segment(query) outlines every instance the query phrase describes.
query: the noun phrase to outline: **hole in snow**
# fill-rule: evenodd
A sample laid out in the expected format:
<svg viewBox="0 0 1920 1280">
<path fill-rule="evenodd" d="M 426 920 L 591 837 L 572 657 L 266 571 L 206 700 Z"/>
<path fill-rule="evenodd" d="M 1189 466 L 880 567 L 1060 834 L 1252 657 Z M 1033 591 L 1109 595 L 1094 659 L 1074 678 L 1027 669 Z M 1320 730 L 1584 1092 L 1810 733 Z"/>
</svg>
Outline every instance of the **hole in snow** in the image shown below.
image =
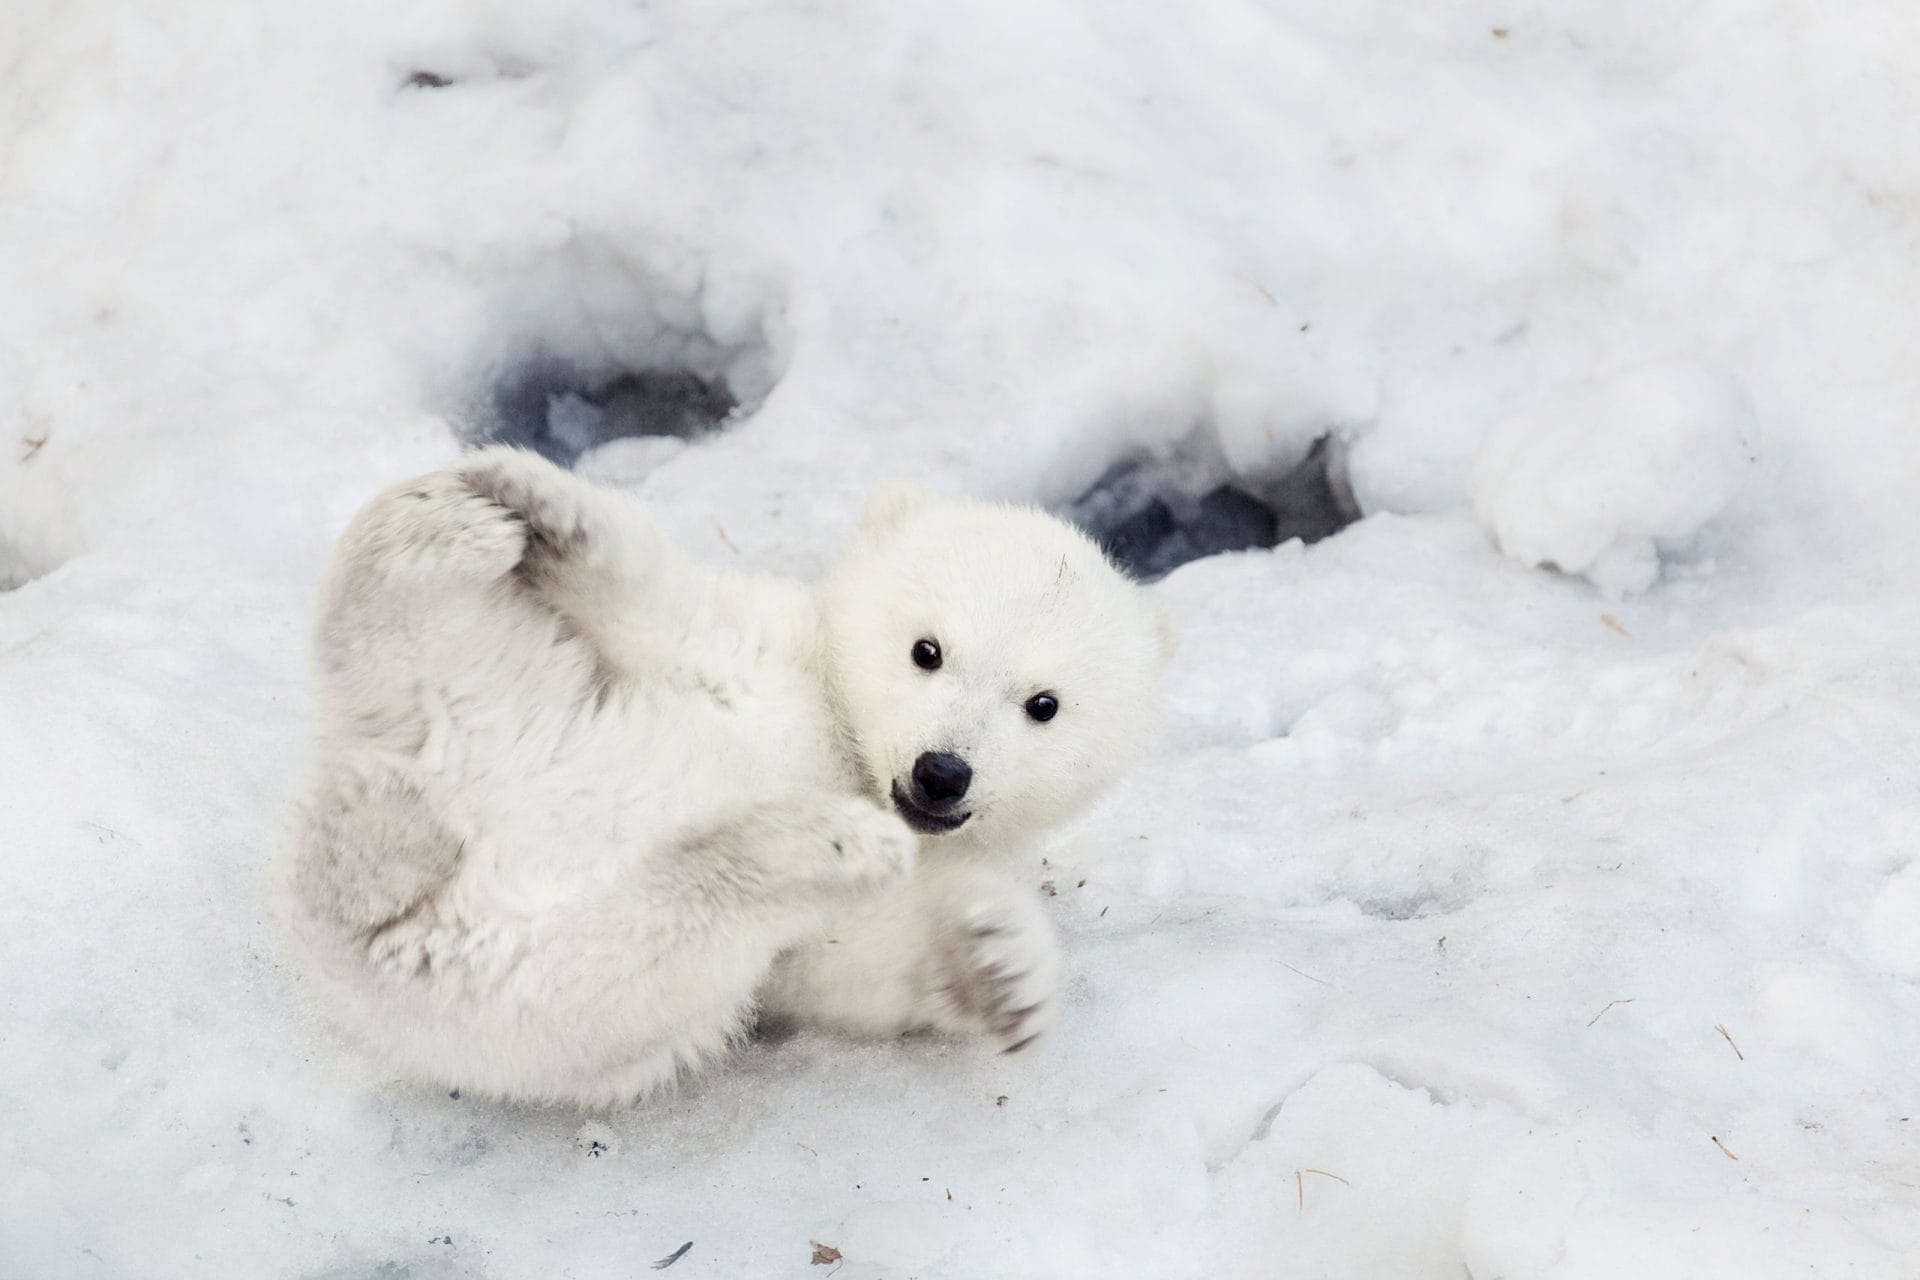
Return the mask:
<svg viewBox="0 0 1920 1280">
<path fill-rule="evenodd" d="M 1192 560 L 1233 551 L 1273 547 L 1296 538 L 1308 544 L 1330 536 L 1360 518 L 1361 513 L 1346 478 L 1346 445 L 1331 435 L 1320 436 L 1297 463 L 1269 477 L 1233 474 L 1198 434 L 1164 455 L 1142 454 L 1117 461 L 1083 494 L 1058 512 L 1087 530 L 1123 568 L 1142 580 L 1153 580 Z"/>
<path fill-rule="evenodd" d="M 736 422 L 759 407 L 778 379 L 778 360 L 766 317 L 775 308 L 738 281 L 719 286 L 709 269 L 683 289 L 599 246 L 579 245 L 501 293 L 509 315 L 463 397 L 463 434 L 473 443 L 508 443 L 532 449 L 563 465 L 573 466 L 589 451 L 606 450 L 594 460 L 630 481 L 693 441 Z"/>
<path fill-rule="evenodd" d="M 711 380 L 684 368 L 632 368 L 612 373 L 574 366 L 553 357 L 536 357 L 493 388 L 482 439 L 530 448 L 569 467 L 584 453 L 614 440 L 653 436 L 685 442 L 721 428 L 741 405 L 723 380 Z"/>
</svg>

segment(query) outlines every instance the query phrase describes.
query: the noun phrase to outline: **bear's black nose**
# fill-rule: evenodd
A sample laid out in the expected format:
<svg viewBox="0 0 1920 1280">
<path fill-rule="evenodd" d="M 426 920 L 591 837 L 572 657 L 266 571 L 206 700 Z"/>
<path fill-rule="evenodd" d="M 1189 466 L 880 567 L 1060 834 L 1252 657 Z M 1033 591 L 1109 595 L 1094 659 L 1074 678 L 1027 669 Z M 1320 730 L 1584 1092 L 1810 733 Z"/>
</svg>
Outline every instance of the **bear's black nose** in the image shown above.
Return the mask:
<svg viewBox="0 0 1920 1280">
<path fill-rule="evenodd" d="M 965 761 L 954 754 L 942 752 L 930 752 L 920 755 L 911 772 L 916 788 L 928 803 L 938 806 L 951 805 L 965 796 L 971 781 L 971 768 Z"/>
</svg>

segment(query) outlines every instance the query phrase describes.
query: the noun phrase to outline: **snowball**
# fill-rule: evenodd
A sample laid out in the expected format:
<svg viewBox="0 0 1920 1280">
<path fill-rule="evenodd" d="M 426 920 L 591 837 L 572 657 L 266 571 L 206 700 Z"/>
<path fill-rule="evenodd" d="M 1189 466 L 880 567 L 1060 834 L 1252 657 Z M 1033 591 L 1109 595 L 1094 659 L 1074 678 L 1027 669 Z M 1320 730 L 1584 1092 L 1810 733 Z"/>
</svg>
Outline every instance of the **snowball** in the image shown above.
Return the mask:
<svg viewBox="0 0 1920 1280">
<path fill-rule="evenodd" d="M 1570 387 L 1493 427 L 1481 448 L 1469 483 L 1476 513 L 1503 553 L 1529 567 L 1550 567 L 1585 577 L 1613 598 L 1646 589 L 1658 576 L 1661 550 L 1679 546 L 1725 508 L 1735 493 L 1748 455 L 1744 440 L 1749 413 L 1739 387 L 1709 369 L 1676 363 L 1644 366 L 1609 379 Z"/>
</svg>

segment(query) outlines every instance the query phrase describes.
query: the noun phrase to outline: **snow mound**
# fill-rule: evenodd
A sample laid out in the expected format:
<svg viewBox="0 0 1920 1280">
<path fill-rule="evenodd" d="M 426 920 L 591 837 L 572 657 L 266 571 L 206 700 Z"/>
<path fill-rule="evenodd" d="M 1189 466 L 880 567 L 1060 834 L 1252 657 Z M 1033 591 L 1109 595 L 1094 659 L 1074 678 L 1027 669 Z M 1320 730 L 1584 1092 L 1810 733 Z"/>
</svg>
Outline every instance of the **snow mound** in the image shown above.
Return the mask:
<svg viewBox="0 0 1920 1280">
<path fill-rule="evenodd" d="M 1233 1241 L 1240 1256 L 1286 1259 L 1286 1273 L 1339 1280 L 1459 1275 L 1458 1226 L 1476 1165 L 1498 1151 L 1519 1123 L 1500 1103 L 1445 1104 L 1427 1089 L 1395 1081 L 1370 1065 L 1348 1062 L 1326 1066 L 1281 1101 L 1266 1126 L 1217 1176 L 1220 1195 L 1234 1222 L 1250 1224 L 1243 1239 Z"/>
<path fill-rule="evenodd" d="M 1529 567 L 1551 568 L 1586 578 L 1614 599 L 1646 589 L 1658 578 L 1662 552 L 1681 547 L 1727 506 L 1737 491 L 1748 454 L 1749 411 L 1738 387 L 1720 374 L 1690 363 L 1646 365 L 1608 379 L 1572 386 L 1497 424 L 1488 434 L 1471 474 L 1471 493 L 1477 515 L 1504 554 Z"/>
</svg>

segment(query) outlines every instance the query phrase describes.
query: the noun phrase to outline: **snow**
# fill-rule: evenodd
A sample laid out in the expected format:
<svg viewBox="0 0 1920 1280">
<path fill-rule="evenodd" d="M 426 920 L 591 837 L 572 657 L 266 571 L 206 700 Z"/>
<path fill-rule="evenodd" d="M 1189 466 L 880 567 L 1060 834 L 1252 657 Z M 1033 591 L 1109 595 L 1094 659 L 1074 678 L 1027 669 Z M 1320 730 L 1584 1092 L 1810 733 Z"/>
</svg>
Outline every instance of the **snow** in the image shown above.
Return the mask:
<svg viewBox="0 0 1920 1280">
<path fill-rule="evenodd" d="M 692 1240 L 672 1276 L 808 1275 L 812 1240 L 842 1251 L 838 1277 L 1897 1275 L 1920 1274 L 1920 749 L 1920 599 L 1913 594 L 1920 330 L 1920 13 L 1901 0 L 1381 4 L 621 4 L 609 0 L 142 6 L 102 0 L 26 0 L 0 26 L 0 620 L 0 973 L 0 1275 L 243 1277 L 631 1276 Z M 732 426 L 694 440 L 621 440 L 582 457 L 581 471 L 632 487 L 697 555 L 791 573 L 818 569 L 879 477 L 1066 505 L 1122 458 L 1200 456 L 1253 485 L 1275 479 L 1331 429 L 1366 519 L 1325 541 L 1195 560 L 1153 586 L 1183 631 L 1151 759 L 1036 868 L 1070 956 L 1064 1029 L 1036 1055 L 1002 1059 L 957 1042 L 766 1044 L 665 1102 L 599 1116 L 501 1109 L 358 1077 L 297 1023 L 257 885 L 305 735 L 304 636 L 309 591 L 334 534 L 378 484 L 446 461 L 503 389 L 546 367 L 585 393 L 632 373 L 693 374 L 742 405 Z"/>
<path fill-rule="evenodd" d="M 1660 575 L 1660 549 L 1683 547 L 1734 498 L 1743 466 L 1753 460 L 1743 445 L 1747 412 L 1736 389 L 1711 371 L 1684 364 L 1641 367 L 1594 385 L 1579 387 L 1494 425 L 1482 446 L 1469 483 L 1476 512 L 1502 551 L 1526 566 L 1551 568 L 1584 576 L 1611 598 L 1646 589 Z"/>
</svg>

